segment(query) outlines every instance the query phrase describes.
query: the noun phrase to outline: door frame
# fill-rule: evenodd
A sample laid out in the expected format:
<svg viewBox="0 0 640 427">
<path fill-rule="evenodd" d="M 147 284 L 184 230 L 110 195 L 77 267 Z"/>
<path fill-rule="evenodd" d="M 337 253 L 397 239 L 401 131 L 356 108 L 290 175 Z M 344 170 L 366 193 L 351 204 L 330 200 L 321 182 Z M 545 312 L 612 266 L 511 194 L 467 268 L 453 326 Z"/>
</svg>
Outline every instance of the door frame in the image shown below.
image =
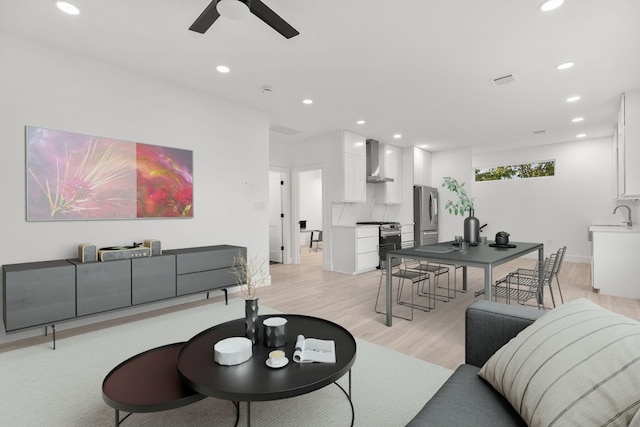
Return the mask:
<svg viewBox="0 0 640 427">
<path fill-rule="evenodd" d="M 292 204 L 291 197 L 292 189 L 291 180 L 291 169 L 282 167 L 270 166 L 268 171 L 284 174 L 284 184 L 281 188 L 281 192 L 282 212 L 284 215 L 282 227 L 284 252 L 283 253 L 283 264 L 290 264 L 294 263 L 292 257 L 293 252 L 294 254 L 291 236 L 292 225 L 291 208 Z"/>
<path fill-rule="evenodd" d="M 293 168 L 291 176 L 292 187 L 291 190 L 291 225 L 290 223 L 291 236 L 292 264 L 300 264 L 300 239 L 298 225 L 300 218 L 300 211 L 299 207 L 300 199 L 300 173 L 309 171 L 320 170 L 322 175 L 322 215 L 323 237 L 323 249 L 322 253 L 323 259 L 323 269 L 327 259 L 330 259 L 327 253 L 328 251 L 327 237 L 331 238 L 327 229 L 327 216 L 325 212 L 325 207 L 327 206 L 328 194 L 326 171 L 324 164 L 313 164 L 300 167 Z"/>
</svg>

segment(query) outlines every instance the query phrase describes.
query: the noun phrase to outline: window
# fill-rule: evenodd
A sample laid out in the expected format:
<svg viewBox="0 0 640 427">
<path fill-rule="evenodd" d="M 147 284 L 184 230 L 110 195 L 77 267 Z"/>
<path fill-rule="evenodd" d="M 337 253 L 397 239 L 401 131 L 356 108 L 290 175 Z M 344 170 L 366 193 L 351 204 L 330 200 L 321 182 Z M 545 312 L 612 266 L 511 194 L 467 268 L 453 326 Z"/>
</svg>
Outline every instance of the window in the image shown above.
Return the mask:
<svg viewBox="0 0 640 427">
<path fill-rule="evenodd" d="M 555 172 L 555 160 L 515 165 L 502 166 L 487 168 L 475 169 L 475 181 L 485 181 L 500 180 L 517 179 L 539 177 L 550 176 L 554 176 Z"/>
</svg>

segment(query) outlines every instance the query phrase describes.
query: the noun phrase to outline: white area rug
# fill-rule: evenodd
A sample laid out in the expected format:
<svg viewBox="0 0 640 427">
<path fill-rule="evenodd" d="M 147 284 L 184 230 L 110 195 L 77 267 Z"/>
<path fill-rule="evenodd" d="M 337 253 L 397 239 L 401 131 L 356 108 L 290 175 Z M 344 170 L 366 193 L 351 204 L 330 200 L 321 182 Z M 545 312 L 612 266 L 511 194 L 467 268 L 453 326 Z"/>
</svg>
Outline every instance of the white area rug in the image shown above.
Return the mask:
<svg viewBox="0 0 640 427">
<path fill-rule="evenodd" d="M 107 373 L 120 362 L 143 351 L 172 342 L 186 341 L 196 334 L 216 324 L 244 316 L 244 303 L 243 299 L 231 299 L 226 307 L 223 302 L 210 304 L 72 337 L 57 340 L 56 350 L 45 344 L 0 354 L 0 425 L 7 427 L 30 426 L 114 426 L 114 411 L 102 399 L 102 382 Z M 404 426 L 420 409 L 450 375 L 452 371 L 357 338 L 357 358 L 352 370 L 352 391 L 356 426 Z M 350 426 L 351 410 L 345 395 L 333 384 L 318 391 L 294 398 L 270 402 L 256 402 L 251 405 L 252 426 Z M 235 422 L 235 407 L 231 402 L 209 398 L 185 407 L 156 413 L 131 415 L 122 426 L 233 426 Z M 246 404 L 241 404 L 240 426 L 246 425 Z M 260 307 L 260 314 L 279 313 L 266 307 Z M 348 382 L 346 375 L 339 382 L 346 390 Z"/>
</svg>

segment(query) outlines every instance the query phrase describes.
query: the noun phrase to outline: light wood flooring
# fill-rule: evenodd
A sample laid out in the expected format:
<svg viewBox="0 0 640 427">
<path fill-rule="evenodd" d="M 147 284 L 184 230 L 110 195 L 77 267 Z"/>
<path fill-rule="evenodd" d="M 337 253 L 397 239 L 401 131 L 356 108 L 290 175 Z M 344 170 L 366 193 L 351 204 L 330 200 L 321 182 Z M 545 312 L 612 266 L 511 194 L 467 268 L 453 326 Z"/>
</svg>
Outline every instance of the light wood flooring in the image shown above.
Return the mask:
<svg viewBox="0 0 640 427">
<path fill-rule="evenodd" d="M 393 327 L 385 326 L 385 316 L 373 311 L 381 273 L 377 271 L 354 275 L 331 272 L 322 270 L 322 252 L 309 252 L 308 247 L 301 247 L 301 263 L 297 265 L 274 264 L 270 266 L 272 284 L 258 289 L 259 304 L 287 313 L 313 315 L 331 320 L 345 327 L 355 336 L 391 349 L 452 369 L 464 362 L 464 311 L 474 300 L 474 292 L 483 288 L 483 269 L 468 268 L 468 293 L 456 293 L 456 298 L 447 302 L 436 301 L 436 309 L 429 312 L 414 310 L 414 321 L 393 318 Z M 590 265 L 565 262 L 561 270 L 560 279 L 565 302 L 577 298 L 587 298 L 604 307 L 640 321 L 640 300 L 604 296 L 592 291 L 590 284 Z M 220 301 L 222 297 L 199 301 L 59 332 L 58 338 L 78 334 L 211 302 Z M 517 259 L 494 269 L 494 278 L 498 278 L 518 267 L 533 267 L 534 259 Z M 50 341 L 51 337 L 42 336 L 12 343 L 0 345 L 0 351 L 9 351 L 13 349 Z M 546 307 L 551 308 L 551 300 L 547 291 L 545 298 Z M 408 314 L 405 307 L 398 307 L 394 313 Z M 555 299 L 559 302 L 557 289 Z M 230 293 L 229 297 L 240 296 Z"/>
<path fill-rule="evenodd" d="M 357 275 L 349 275 L 321 270 L 322 252 L 310 252 L 304 246 L 301 250 L 301 265 L 271 265 L 272 286 L 260 289 L 260 303 L 286 313 L 300 313 L 329 319 L 347 328 L 353 335 L 403 353 L 452 369 L 464 362 L 464 311 L 474 300 L 474 292 L 484 288 L 483 269 L 468 268 L 468 293 L 457 293 L 456 298 L 447 302 L 436 301 L 436 309 L 429 312 L 414 310 L 414 320 L 410 321 L 394 318 L 392 327 L 385 326 L 385 316 L 373 311 L 381 272 L 375 271 Z M 577 298 L 587 298 L 606 308 L 633 318 L 640 320 L 640 300 L 606 296 L 593 292 L 590 283 L 590 268 L 588 264 L 564 262 L 559 276 L 565 302 Z M 534 267 L 534 259 L 519 259 L 494 268 L 494 278 L 498 278 L 518 267 Z M 551 299 L 548 292 L 544 295 L 546 307 L 552 308 Z M 396 311 L 407 315 L 407 307 L 399 307 Z M 555 289 L 556 302 L 559 303 L 559 292 Z"/>
</svg>

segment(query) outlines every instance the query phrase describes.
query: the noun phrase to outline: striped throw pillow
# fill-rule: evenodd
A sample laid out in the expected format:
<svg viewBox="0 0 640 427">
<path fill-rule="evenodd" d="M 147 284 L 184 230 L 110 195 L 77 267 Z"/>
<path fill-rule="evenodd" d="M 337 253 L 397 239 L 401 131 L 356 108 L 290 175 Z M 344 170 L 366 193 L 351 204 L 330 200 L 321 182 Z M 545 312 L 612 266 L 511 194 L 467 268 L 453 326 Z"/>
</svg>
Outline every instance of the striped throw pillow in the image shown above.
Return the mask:
<svg viewBox="0 0 640 427">
<path fill-rule="evenodd" d="M 586 299 L 577 299 L 569 302 L 550 311 L 524 330 L 494 354 L 480 370 L 479 375 L 487 381 L 506 398 L 529 426 L 628 426 L 640 407 L 640 323 L 621 315 L 610 312 Z"/>
</svg>

